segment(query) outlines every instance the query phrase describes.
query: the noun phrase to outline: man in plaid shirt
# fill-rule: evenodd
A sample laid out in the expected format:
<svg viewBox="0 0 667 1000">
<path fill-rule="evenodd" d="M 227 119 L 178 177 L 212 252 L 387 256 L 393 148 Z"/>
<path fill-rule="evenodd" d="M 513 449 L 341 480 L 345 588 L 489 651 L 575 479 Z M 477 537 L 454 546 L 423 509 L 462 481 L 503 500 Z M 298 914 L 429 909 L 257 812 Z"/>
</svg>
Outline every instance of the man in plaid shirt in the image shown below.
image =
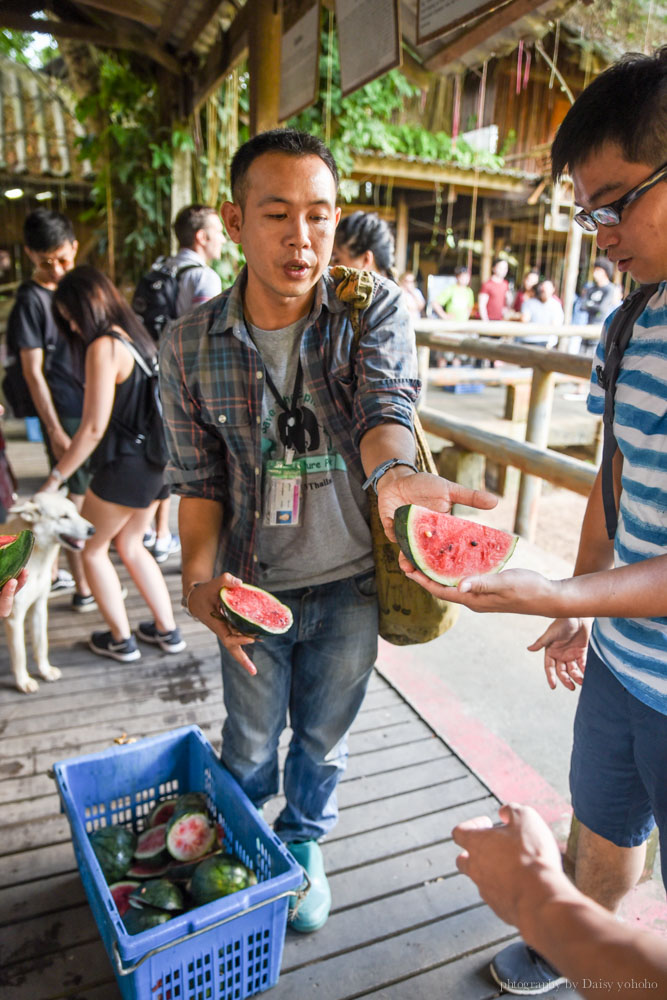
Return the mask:
<svg viewBox="0 0 667 1000">
<path fill-rule="evenodd" d="M 258 808 L 278 793 L 278 743 L 288 715 L 293 734 L 284 770 L 285 805 L 274 828 L 309 874 L 312 888 L 291 923 L 299 931 L 318 930 L 327 920 L 331 899 L 318 842 L 337 821 L 336 787 L 348 759 L 346 735 L 361 705 L 377 651 L 377 602 L 365 486 L 377 490 L 381 517 L 391 535 L 394 509 L 412 501 L 447 511 L 454 502 L 490 507 L 495 500 L 416 470 L 412 415 L 419 388 L 414 337 L 398 285 L 374 275 L 373 301 L 362 313 L 360 342 L 356 349 L 349 308 L 339 300 L 328 267 L 340 211 L 336 206 L 338 172 L 330 151 L 314 136 L 281 128 L 255 136 L 237 151 L 232 166 L 232 201 L 223 205 L 223 219 L 231 239 L 242 245 L 247 264 L 232 288 L 174 324 L 160 346 L 161 388 L 171 453 L 169 477 L 180 500 L 184 607 L 217 635 L 221 652 L 226 717 L 221 758 Z M 219 589 L 242 581 L 273 591 L 293 611 L 294 625 L 286 635 L 268 637 L 256 645 L 211 615 L 219 608 Z"/>
</svg>

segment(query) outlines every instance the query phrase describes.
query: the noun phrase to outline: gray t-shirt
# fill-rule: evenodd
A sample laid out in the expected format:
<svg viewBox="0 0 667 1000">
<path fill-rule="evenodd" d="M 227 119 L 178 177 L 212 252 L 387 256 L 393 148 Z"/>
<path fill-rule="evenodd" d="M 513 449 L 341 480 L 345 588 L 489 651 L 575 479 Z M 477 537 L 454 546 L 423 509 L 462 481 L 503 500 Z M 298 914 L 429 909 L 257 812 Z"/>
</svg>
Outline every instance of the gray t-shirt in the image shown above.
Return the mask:
<svg viewBox="0 0 667 1000">
<path fill-rule="evenodd" d="M 297 433 L 293 432 L 294 464 L 301 474 L 301 511 L 298 525 L 265 525 L 263 516 L 258 527 L 256 551 L 260 567 L 260 586 L 276 591 L 319 585 L 362 573 L 373 567 L 367 500 L 359 482 L 349 476 L 342 456 L 334 450 L 332 439 L 320 415 L 313 408 L 313 397 L 304 374 L 303 387 L 298 404 L 300 412 Z M 302 335 L 308 321 L 308 317 L 281 330 L 266 331 L 248 324 L 248 330 L 279 393 L 289 408 L 294 390 Z M 262 412 L 262 447 L 264 470 L 264 506 L 267 493 L 267 461 L 285 459 L 285 415 L 265 382 Z"/>
<path fill-rule="evenodd" d="M 171 265 L 175 264 L 181 267 L 188 267 L 179 276 L 178 280 L 179 290 L 176 302 L 176 316 L 180 317 L 202 303 L 220 294 L 222 290 L 221 278 L 213 268 L 205 264 L 200 256 L 194 251 L 188 248 L 181 248 L 174 257 L 169 257 L 167 262 Z"/>
</svg>

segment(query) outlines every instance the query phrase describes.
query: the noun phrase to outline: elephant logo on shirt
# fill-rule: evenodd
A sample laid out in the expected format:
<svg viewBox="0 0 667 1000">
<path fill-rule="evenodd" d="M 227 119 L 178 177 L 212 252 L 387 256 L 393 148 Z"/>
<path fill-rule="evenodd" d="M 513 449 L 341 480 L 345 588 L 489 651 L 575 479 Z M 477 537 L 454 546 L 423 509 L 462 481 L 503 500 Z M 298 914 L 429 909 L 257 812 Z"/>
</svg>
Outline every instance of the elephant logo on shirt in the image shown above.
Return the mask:
<svg viewBox="0 0 667 1000">
<path fill-rule="evenodd" d="M 320 432 L 314 412 L 306 406 L 296 408 L 289 412 L 282 412 L 278 415 L 277 428 L 280 441 L 286 448 L 292 448 L 298 454 L 317 451 L 320 446 Z"/>
</svg>

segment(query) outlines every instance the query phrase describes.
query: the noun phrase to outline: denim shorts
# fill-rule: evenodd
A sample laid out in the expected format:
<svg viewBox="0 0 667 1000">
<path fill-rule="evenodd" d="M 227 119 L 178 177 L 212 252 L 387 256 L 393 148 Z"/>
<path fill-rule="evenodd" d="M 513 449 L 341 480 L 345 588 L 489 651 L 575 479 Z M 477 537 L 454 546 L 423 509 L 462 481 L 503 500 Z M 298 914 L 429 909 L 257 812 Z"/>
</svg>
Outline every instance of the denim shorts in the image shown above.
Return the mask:
<svg viewBox="0 0 667 1000">
<path fill-rule="evenodd" d="M 574 737 L 570 773 L 570 787 L 574 813 L 578 820 L 595 833 L 620 847 L 633 847 L 645 842 L 656 822 L 660 833 L 663 879 L 667 881 L 667 716 L 654 710 L 630 694 L 590 646 L 574 726 Z"/>
</svg>

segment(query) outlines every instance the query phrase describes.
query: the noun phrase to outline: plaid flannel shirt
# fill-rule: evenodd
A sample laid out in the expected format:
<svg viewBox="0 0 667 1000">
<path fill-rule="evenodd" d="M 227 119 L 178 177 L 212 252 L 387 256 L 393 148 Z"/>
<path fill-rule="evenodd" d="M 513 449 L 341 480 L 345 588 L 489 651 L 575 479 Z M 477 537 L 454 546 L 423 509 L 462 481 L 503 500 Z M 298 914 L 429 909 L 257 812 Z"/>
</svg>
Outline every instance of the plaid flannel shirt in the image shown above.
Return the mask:
<svg viewBox="0 0 667 1000">
<path fill-rule="evenodd" d="M 160 351 L 160 382 L 170 460 L 166 476 L 179 496 L 211 499 L 223 504 L 223 525 L 216 558 L 216 574 L 228 570 L 251 584 L 256 580 L 255 530 L 262 513 L 261 421 L 265 374 L 263 363 L 244 325 L 242 296 L 246 275 L 244 270 L 231 288 L 180 319 L 163 335 Z M 389 421 L 412 427 L 413 407 L 419 393 L 414 332 L 398 286 L 378 277 L 372 303 L 361 315 L 361 338 L 354 359 L 351 355 L 354 336 L 348 307 L 337 298 L 332 277 L 327 271 L 317 284 L 315 299 L 300 349 L 305 381 L 313 395 L 315 409 L 345 461 L 349 475 L 365 479 L 359 453 L 359 441 L 370 428 Z"/>
</svg>

